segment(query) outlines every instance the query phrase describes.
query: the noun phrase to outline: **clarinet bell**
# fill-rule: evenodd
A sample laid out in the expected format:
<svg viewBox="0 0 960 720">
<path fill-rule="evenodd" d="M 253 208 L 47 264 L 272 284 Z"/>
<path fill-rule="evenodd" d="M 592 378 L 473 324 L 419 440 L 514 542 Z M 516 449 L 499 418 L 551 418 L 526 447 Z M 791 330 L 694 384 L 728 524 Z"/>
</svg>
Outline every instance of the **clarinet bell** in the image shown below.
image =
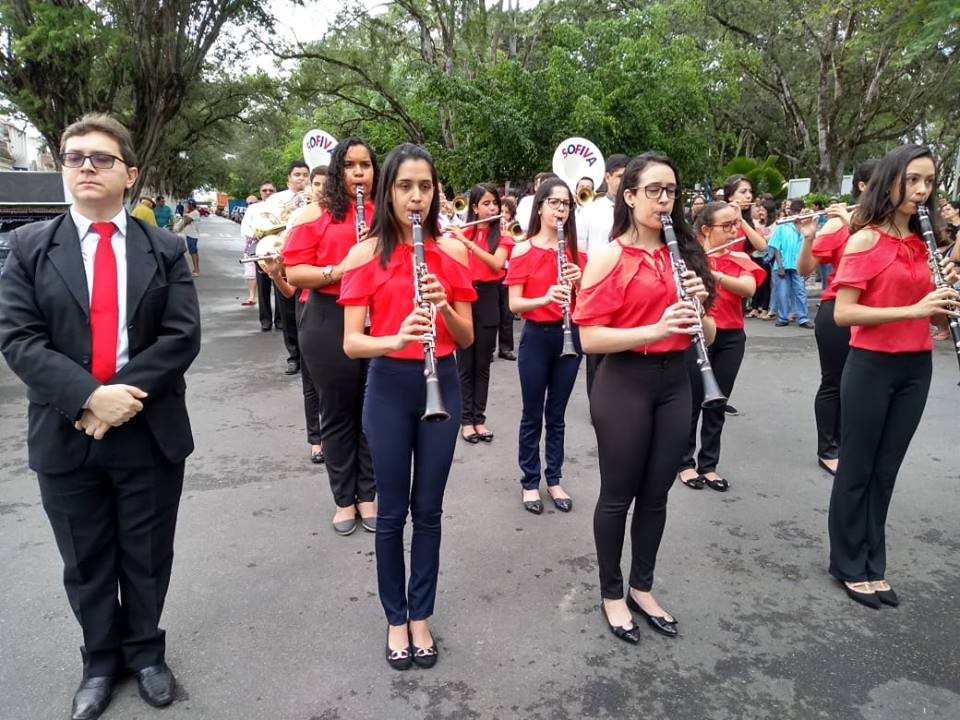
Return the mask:
<svg viewBox="0 0 960 720">
<path fill-rule="evenodd" d="M 563 357 L 572 357 L 577 355 L 577 353 L 572 338 L 569 334 L 564 334 L 562 350 L 560 356 Z"/>
<path fill-rule="evenodd" d="M 421 418 L 422 421 L 433 423 L 442 422 L 449 419 L 449 414 L 444 407 L 438 379 L 435 377 L 428 377 L 426 383 L 426 397 L 425 410 Z"/>
<path fill-rule="evenodd" d="M 703 382 L 704 394 L 704 398 L 701 405 L 702 408 L 707 409 L 721 407 L 725 406 L 727 399 L 721 391 L 712 370 L 711 372 L 702 372 L 701 377 Z"/>
</svg>

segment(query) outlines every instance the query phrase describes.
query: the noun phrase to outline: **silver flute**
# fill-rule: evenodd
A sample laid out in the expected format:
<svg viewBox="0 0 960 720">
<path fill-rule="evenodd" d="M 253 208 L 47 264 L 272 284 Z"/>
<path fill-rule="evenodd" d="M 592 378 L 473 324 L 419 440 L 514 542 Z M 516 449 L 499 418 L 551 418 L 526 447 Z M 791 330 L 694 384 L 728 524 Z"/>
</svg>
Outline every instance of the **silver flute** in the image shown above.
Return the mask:
<svg viewBox="0 0 960 720">
<path fill-rule="evenodd" d="M 562 320 L 563 332 L 561 357 L 569 357 L 577 355 L 572 335 L 572 329 L 570 315 L 570 300 L 571 284 L 564 276 L 563 270 L 566 259 L 566 250 L 565 233 L 563 221 L 557 219 L 557 259 L 558 277 L 557 284 L 566 288 L 567 294 L 562 304 Z"/>
<path fill-rule="evenodd" d="M 941 263 L 943 259 L 938 247 L 930 219 L 928 208 L 922 204 L 918 204 L 917 213 L 921 228 L 923 239 L 927 249 L 928 261 L 936 288 L 950 288 L 951 286 L 944 277 Z M 960 365 L 960 319 L 953 316 L 948 316 L 948 325 L 958 362 Z M 954 310 L 958 306 L 954 305 Z"/>
<path fill-rule="evenodd" d="M 804 213 L 777 219 L 774 224 L 777 225 L 793 223 L 820 217 L 826 215 L 829 210 L 824 210 L 808 213 Z M 857 208 L 857 204 L 845 206 L 848 212 Z"/>
<path fill-rule="evenodd" d="M 421 288 L 425 277 L 429 272 L 425 259 L 421 217 L 419 213 L 412 213 L 414 294 L 414 302 L 417 308 L 426 309 L 430 313 L 431 329 L 429 333 L 423 335 L 421 339 L 424 351 L 424 374 L 426 382 L 425 410 L 420 420 L 428 422 L 440 422 L 448 419 L 449 415 L 444 406 L 437 373 L 436 358 L 436 305 L 423 297 Z"/>
</svg>

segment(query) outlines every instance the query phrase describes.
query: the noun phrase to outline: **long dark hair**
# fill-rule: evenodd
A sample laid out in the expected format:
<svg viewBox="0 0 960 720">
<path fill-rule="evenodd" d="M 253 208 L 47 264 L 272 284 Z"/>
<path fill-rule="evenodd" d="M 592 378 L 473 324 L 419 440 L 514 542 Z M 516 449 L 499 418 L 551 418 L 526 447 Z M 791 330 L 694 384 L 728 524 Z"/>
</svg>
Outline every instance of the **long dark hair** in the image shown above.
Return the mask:
<svg viewBox="0 0 960 720">
<path fill-rule="evenodd" d="M 392 149 L 385 159 L 382 178 L 375 195 L 375 210 L 369 235 L 378 238 L 378 248 L 381 267 L 386 268 L 393 251 L 402 241 L 402 226 L 396 215 L 392 201 L 392 191 L 401 165 L 408 160 L 423 160 L 429 163 L 434 190 L 430 206 L 425 218 L 421 218 L 425 238 L 434 237 L 439 225 L 439 212 L 440 198 L 438 178 L 433 159 L 429 152 L 422 147 L 411 143 L 403 143 Z"/>
<path fill-rule="evenodd" d="M 723 185 L 724 201 L 729 203 L 731 197 L 736 191 L 741 182 L 749 183 L 752 193 L 754 193 L 753 185 L 749 178 L 743 174 L 735 174 L 730 176 L 725 180 Z M 754 223 L 749 211 L 741 215 L 750 227 L 754 229 Z"/>
<path fill-rule="evenodd" d="M 579 259 L 575 218 L 575 203 L 571 192 L 565 181 L 558 177 L 554 176 L 541 182 L 540 186 L 535 195 L 532 204 L 531 216 L 527 236 L 528 240 L 539 233 L 541 229 L 541 216 L 538 211 L 554 188 L 561 187 L 565 189 L 570 203 L 568 217 L 564 224 L 565 241 L 574 263 L 579 265 Z"/>
<path fill-rule="evenodd" d="M 859 187 L 860 181 L 869 186 L 870 181 L 879 161 L 874 158 L 870 158 L 859 165 L 856 169 L 853 177 L 852 186 L 851 197 L 854 201 L 858 200 L 861 194 Z"/>
<path fill-rule="evenodd" d="M 631 209 L 626 203 L 624 197 L 625 189 L 635 189 L 644 170 L 651 165 L 659 164 L 669 166 L 674 174 L 678 191 L 671 208 L 670 214 L 680 253 L 688 269 L 694 271 L 703 281 L 709 296 L 705 304 L 708 308 L 715 294 L 715 282 L 708 265 L 706 254 L 690 225 L 685 220 L 682 199 L 679 191 L 681 180 L 678 168 L 669 157 L 660 153 L 648 152 L 633 158 L 626 167 L 614 205 L 614 214 L 611 238 L 619 237 L 634 227 L 635 223 Z M 699 218 L 707 207 L 698 214 Z"/>
<path fill-rule="evenodd" d="M 920 158 L 934 159 L 932 152 L 928 147 L 910 144 L 897 147 L 885 155 L 878 163 L 872 174 L 866 190 L 861 197 L 851 223 L 851 234 L 869 225 L 877 226 L 889 223 L 892 219 L 899 204 L 903 203 L 906 198 L 906 169 L 910 162 Z M 925 202 L 935 234 L 939 231 L 938 214 L 934 208 L 935 192 L 932 192 Z M 921 235 L 921 229 L 918 217 L 914 215 L 909 218 L 908 226 L 912 234 Z M 896 182 L 899 186 L 899 200 L 895 205 L 889 191 Z M 935 173 L 933 188 L 937 188 L 937 178 Z"/>
<path fill-rule="evenodd" d="M 474 206 L 478 204 L 487 193 L 491 194 L 494 198 L 498 209 L 498 213 L 502 212 L 502 202 L 497 188 L 491 184 L 482 183 L 474 186 L 470 191 L 468 198 L 468 211 L 466 222 L 471 222 L 478 219 L 477 215 L 474 211 Z M 500 238 L 500 225 L 499 221 L 494 221 L 488 224 L 487 239 L 487 248 L 490 253 L 495 252 L 498 246 Z"/>
<path fill-rule="evenodd" d="M 345 157 L 347 152 L 351 147 L 359 145 L 365 147 L 368 151 L 371 159 L 373 170 L 373 179 L 371 195 L 376 196 L 378 187 L 379 169 L 374 151 L 365 141 L 357 137 L 351 137 L 338 143 L 331 156 L 327 174 L 327 179 L 324 190 L 324 205 L 330 211 L 335 222 L 343 222 L 350 204 L 355 201 L 355 194 L 349 190 L 345 182 Z"/>
</svg>

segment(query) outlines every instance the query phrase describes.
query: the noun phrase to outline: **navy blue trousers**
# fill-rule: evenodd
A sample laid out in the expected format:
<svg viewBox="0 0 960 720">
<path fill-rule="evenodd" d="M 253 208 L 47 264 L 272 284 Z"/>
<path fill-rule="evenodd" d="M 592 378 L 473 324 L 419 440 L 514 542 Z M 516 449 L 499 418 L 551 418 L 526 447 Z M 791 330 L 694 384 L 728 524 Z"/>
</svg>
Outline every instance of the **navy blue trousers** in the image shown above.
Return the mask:
<svg viewBox="0 0 960 720">
<path fill-rule="evenodd" d="M 561 358 L 563 330 L 561 321 L 545 323 L 526 321 L 520 338 L 518 360 L 522 402 L 522 411 L 519 432 L 519 465 L 522 472 L 521 482 L 524 489 L 533 490 L 538 488 L 541 477 L 540 442 L 542 430 L 546 426 L 545 455 L 546 466 L 544 474 L 548 486 L 559 485 L 564 457 L 565 410 L 575 383 L 582 356 L 577 326 L 573 326 L 574 344 L 578 354 L 574 357 Z"/>
<path fill-rule="evenodd" d="M 460 424 L 461 402 L 457 367 L 453 355 L 438 359 L 438 375 L 443 400 L 450 419 L 439 423 L 421 422 L 426 393 L 422 361 L 379 357 L 370 362 L 363 408 L 363 427 L 372 457 L 378 500 L 377 529 L 375 543 L 379 594 L 389 625 L 403 625 L 409 620 L 423 620 L 433 615 L 439 567 L 442 503 Z M 404 528 L 408 514 L 413 518 L 409 582 L 406 577 L 403 541 Z"/>
</svg>

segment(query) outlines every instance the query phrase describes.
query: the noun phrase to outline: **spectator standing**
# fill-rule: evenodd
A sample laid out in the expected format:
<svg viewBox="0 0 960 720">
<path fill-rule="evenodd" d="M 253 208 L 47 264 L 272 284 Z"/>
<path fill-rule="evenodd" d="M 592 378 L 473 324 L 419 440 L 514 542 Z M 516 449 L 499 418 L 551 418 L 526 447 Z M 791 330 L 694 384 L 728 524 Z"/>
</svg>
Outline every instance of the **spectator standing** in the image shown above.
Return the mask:
<svg viewBox="0 0 960 720">
<path fill-rule="evenodd" d="M 169 229 L 172 223 L 173 213 L 170 207 L 165 204 L 165 199 L 162 195 L 156 197 L 155 205 L 153 210 L 157 226 L 161 228 Z"/>
<path fill-rule="evenodd" d="M 804 238 L 793 222 L 778 225 L 771 236 L 769 244 L 774 250 L 774 256 L 779 280 L 776 284 L 778 318 L 774 325 L 781 327 L 789 325 L 789 315 L 792 304 L 799 328 L 813 329 L 814 325 L 808 318 L 807 295 L 804 277 L 798 272 L 797 261 Z M 789 209 L 790 216 L 797 214 L 804 209 L 803 200 L 795 199 L 790 202 Z"/>
<path fill-rule="evenodd" d="M 131 211 L 131 215 L 151 225 L 156 227 L 157 225 L 153 209 L 154 206 L 152 197 L 147 196 L 142 196 L 138 205 Z"/>
<path fill-rule="evenodd" d="M 181 220 L 176 227 L 176 232 L 184 235 L 187 247 L 193 267 L 192 276 L 197 278 L 200 273 L 199 257 L 198 250 L 200 215 L 196 202 L 193 198 L 189 198 L 186 202 L 186 206 L 184 214 Z"/>
</svg>

